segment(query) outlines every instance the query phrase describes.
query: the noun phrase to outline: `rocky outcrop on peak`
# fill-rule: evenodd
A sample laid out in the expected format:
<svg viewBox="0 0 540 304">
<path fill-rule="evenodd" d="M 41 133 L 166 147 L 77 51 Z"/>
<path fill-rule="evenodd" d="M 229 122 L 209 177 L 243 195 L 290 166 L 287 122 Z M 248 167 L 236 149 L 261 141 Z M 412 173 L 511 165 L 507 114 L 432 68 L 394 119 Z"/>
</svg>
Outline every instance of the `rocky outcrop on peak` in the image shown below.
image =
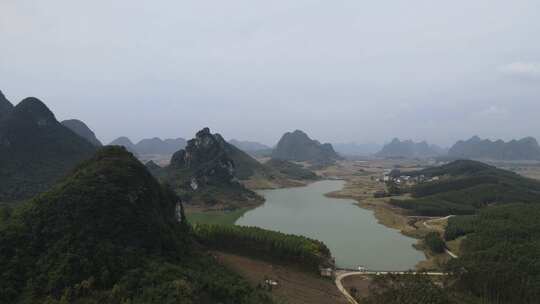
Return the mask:
<svg viewBox="0 0 540 304">
<path fill-rule="evenodd" d="M 188 141 L 185 149 L 180 150 L 173 155 L 168 167 L 164 168 L 162 175 L 163 179 L 176 187 L 177 192 L 192 204 L 199 204 L 211 208 L 221 208 L 225 206 L 232 208 L 261 203 L 262 198 L 252 191 L 247 189 L 239 182 L 241 178 L 248 178 L 263 166 L 243 152 L 226 142 L 221 135 L 211 133 L 209 128 L 205 128 L 196 133 L 196 137 Z"/>
</svg>

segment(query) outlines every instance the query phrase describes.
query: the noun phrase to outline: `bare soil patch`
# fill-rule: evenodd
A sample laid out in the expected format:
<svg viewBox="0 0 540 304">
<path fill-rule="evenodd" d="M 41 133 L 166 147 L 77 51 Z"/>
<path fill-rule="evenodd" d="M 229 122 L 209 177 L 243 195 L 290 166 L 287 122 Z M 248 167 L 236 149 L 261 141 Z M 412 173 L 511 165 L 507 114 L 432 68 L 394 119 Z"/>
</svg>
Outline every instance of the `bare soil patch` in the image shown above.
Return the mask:
<svg viewBox="0 0 540 304">
<path fill-rule="evenodd" d="M 244 277 L 254 286 L 263 285 L 265 280 L 269 279 L 278 282 L 278 286 L 272 288 L 271 293 L 278 299 L 282 299 L 291 304 L 346 304 L 348 303 L 335 285 L 333 280 L 320 277 L 316 274 L 306 273 L 293 268 L 274 264 L 237 255 L 220 252 L 215 252 L 218 261 Z"/>
</svg>

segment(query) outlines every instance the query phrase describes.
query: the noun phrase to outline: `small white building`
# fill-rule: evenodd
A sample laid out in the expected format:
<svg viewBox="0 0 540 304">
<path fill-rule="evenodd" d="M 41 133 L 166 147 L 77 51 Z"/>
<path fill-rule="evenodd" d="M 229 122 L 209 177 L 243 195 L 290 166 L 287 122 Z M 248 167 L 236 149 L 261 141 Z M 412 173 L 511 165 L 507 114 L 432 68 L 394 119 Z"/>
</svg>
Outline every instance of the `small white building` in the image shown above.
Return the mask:
<svg viewBox="0 0 540 304">
<path fill-rule="evenodd" d="M 278 282 L 273 280 L 267 279 L 266 281 L 265 279 L 265 284 L 266 286 L 270 286 L 274 287 L 279 285 L 279 283 Z"/>
<path fill-rule="evenodd" d="M 331 268 L 321 268 L 320 271 L 321 276 L 324 277 L 333 277 L 334 275 L 334 270 Z"/>
</svg>

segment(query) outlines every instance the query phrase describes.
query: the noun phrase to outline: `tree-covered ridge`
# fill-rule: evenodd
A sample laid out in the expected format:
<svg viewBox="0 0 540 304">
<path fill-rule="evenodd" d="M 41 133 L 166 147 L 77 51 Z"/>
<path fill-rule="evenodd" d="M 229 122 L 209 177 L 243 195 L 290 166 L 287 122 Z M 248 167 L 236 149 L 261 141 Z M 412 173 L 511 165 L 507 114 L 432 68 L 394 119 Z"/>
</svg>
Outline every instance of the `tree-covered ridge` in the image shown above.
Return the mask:
<svg viewBox="0 0 540 304">
<path fill-rule="evenodd" d="M 440 177 L 438 181 L 421 183 L 407 190 L 413 195 L 411 200 L 391 200 L 392 204 L 410 210 L 416 214 L 434 216 L 455 214 L 472 214 L 484 207 L 495 204 L 518 203 L 540 203 L 540 182 L 524 177 L 512 172 L 496 168 L 476 161 L 460 160 L 440 167 L 430 168 L 411 173 L 412 176 Z"/>
<path fill-rule="evenodd" d="M 319 267 L 325 266 L 326 267 L 332 264 L 330 250 L 322 242 L 301 236 L 286 234 L 254 227 L 211 225 L 206 225 L 198 224 L 194 228 L 198 240 L 204 244 L 211 248 L 228 251 L 255 257 L 268 259 L 280 263 L 289 263 L 311 271 L 318 272 Z"/>
<path fill-rule="evenodd" d="M 46 190 L 66 174 L 79 162 L 91 156 L 96 149 L 93 145 L 70 130 L 57 121 L 53 113 L 39 100 L 35 98 L 26 98 L 11 110 L 0 121 L 0 202 L 16 201 L 26 199 Z"/>
<path fill-rule="evenodd" d="M 475 218 L 476 220 L 476 215 L 462 215 L 460 216 L 455 216 L 448 219 L 448 223 L 444 233 L 444 237 L 446 241 L 451 241 L 468 234 L 474 232 L 475 227 L 476 223 Z"/>
<path fill-rule="evenodd" d="M 119 147 L 106 147 L 99 151 L 94 157 L 78 166 L 71 175 L 51 190 L 37 197 L 3 216 L 4 220 L 0 222 L 0 303 L 7 303 L 192 303 L 270 303 L 268 296 L 251 288 L 238 276 L 230 273 L 192 246 L 193 238 L 176 194 L 160 184 L 132 154 Z"/>
<path fill-rule="evenodd" d="M 512 204 L 508 205 L 490 207 L 480 211 L 477 216 L 453 220 L 449 223 L 452 231 L 458 231 L 466 236 L 462 244 L 460 258 L 451 262 L 451 269 L 456 273 L 458 290 L 471 294 L 481 299 L 480 303 L 507 304 L 518 303 L 522 304 L 537 303 L 540 298 L 540 205 Z"/>
</svg>

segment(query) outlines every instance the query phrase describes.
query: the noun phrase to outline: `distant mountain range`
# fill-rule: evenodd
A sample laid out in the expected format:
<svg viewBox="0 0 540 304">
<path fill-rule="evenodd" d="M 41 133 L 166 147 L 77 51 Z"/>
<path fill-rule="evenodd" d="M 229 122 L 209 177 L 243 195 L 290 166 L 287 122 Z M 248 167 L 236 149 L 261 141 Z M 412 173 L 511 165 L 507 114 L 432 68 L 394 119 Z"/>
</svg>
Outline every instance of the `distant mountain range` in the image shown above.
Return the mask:
<svg viewBox="0 0 540 304">
<path fill-rule="evenodd" d="M 135 144 L 127 137 L 119 137 L 110 143 L 109 145 L 123 146 L 129 151 L 136 155 L 140 156 L 145 155 L 167 155 L 169 156 L 186 146 L 186 141 L 184 138 L 168 139 L 163 140 L 156 137 L 152 138 L 144 139 Z"/>
<path fill-rule="evenodd" d="M 73 168 L 79 162 L 89 157 L 96 151 L 96 147 L 88 141 L 57 121 L 54 115 L 43 102 L 33 97 L 26 98 L 14 107 L 0 92 L 0 202 L 16 201 L 26 199 L 46 190 Z"/>
<path fill-rule="evenodd" d="M 242 150 L 249 153 L 263 151 L 271 150 L 272 148 L 266 145 L 257 142 L 251 141 L 242 141 L 234 139 L 232 139 L 228 141 L 228 142 L 233 145 Z"/>
<path fill-rule="evenodd" d="M 355 143 L 333 143 L 333 148 L 334 146 L 335 151 L 341 155 L 348 156 L 367 156 L 372 155 L 376 153 L 381 150 L 382 146 L 378 144 L 372 143 L 361 143 L 363 144 Z"/>
<path fill-rule="evenodd" d="M 448 156 L 454 158 L 482 159 L 499 160 L 540 160 L 540 147 L 535 139 L 531 137 L 527 137 L 519 140 L 513 140 L 506 142 L 500 140 L 492 141 L 488 139 L 482 139 L 477 136 L 475 136 L 470 139 L 465 141 L 459 141 L 448 151 Z"/>
<path fill-rule="evenodd" d="M 322 144 L 316 140 L 312 140 L 307 134 L 300 130 L 296 130 L 293 132 L 288 132 L 284 134 L 273 151 L 271 156 L 275 159 L 303 162 L 309 162 L 315 164 L 324 164 L 331 163 L 341 158 L 335 151 L 331 144 L 327 143 Z"/>
<path fill-rule="evenodd" d="M 376 157 L 387 158 L 427 158 L 441 156 L 446 154 L 445 150 L 435 145 L 430 145 L 425 141 L 417 143 L 411 140 L 407 140 L 401 141 L 398 138 L 394 138 L 390 143 L 385 145 L 380 151 L 376 153 Z"/>
<path fill-rule="evenodd" d="M 65 120 L 61 122 L 63 125 L 71 130 L 94 145 L 98 147 L 102 147 L 102 144 L 97 138 L 94 132 L 83 122 L 79 120 L 75 119 L 71 119 L 69 120 Z"/>
</svg>

